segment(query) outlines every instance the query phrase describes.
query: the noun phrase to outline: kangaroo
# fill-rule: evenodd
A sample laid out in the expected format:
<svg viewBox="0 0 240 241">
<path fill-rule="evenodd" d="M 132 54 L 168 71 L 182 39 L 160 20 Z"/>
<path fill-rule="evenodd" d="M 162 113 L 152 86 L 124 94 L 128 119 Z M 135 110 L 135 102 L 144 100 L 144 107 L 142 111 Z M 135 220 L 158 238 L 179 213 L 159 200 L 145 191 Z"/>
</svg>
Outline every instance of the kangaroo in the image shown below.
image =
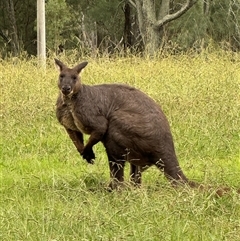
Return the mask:
<svg viewBox="0 0 240 241">
<path fill-rule="evenodd" d="M 133 87 L 122 84 L 114 84 L 88 85 L 82 84 L 80 76 L 81 71 L 85 68 L 88 63 L 84 61 L 71 69 L 55 58 L 55 63 L 60 72 L 58 82 L 58 87 L 60 91 L 57 101 L 56 114 L 58 120 L 65 128 L 81 156 L 92 164 L 95 157 L 92 147 L 99 142 L 102 142 L 106 150 L 109 163 L 111 181 L 109 187 L 112 189 L 117 188 L 124 180 L 124 165 L 127 160 L 130 164 L 130 173 L 132 182 L 137 185 L 141 184 L 141 172 L 150 166 L 154 165 L 161 170 L 173 185 L 180 183 L 190 183 L 184 174 L 180 167 L 176 155 L 173 140 L 168 121 L 160 107 L 154 100 L 141 91 Z M 88 142 L 84 145 L 83 138 L 83 134 L 90 135 Z"/>
</svg>

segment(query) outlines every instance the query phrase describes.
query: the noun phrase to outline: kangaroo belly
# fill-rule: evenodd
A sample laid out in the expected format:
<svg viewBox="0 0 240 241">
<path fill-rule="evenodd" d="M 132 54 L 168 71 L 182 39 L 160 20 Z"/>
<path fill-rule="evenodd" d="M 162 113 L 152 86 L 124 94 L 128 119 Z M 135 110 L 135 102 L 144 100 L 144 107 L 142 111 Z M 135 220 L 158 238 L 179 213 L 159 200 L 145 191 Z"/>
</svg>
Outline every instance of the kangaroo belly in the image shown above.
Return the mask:
<svg viewBox="0 0 240 241">
<path fill-rule="evenodd" d="M 136 166 L 142 167 L 141 168 L 141 170 L 145 170 L 149 167 L 153 165 L 153 163 L 152 163 L 146 158 L 138 158 L 138 156 L 132 156 L 132 158 L 129 158 L 127 161 L 132 164 Z"/>
</svg>

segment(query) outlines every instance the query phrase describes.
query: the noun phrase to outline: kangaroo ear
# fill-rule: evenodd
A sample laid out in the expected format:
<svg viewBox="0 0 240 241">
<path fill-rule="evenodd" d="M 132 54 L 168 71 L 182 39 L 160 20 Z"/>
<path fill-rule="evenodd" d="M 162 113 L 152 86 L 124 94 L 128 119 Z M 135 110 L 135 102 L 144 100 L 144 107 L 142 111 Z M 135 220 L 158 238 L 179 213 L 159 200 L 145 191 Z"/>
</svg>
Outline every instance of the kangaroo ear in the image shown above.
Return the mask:
<svg viewBox="0 0 240 241">
<path fill-rule="evenodd" d="M 83 62 L 79 64 L 72 69 L 77 70 L 75 71 L 79 74 L 82 70 L 84 68 L 87 66 L 88 62 Z"/>
<path fill-rule="evenodd" d="M 53 59 L 55 60 L 55 65 L 58 70 L 61 71 L 65 68 L 67 68 L 67 66 L 57 59 Z"/>
</svg>

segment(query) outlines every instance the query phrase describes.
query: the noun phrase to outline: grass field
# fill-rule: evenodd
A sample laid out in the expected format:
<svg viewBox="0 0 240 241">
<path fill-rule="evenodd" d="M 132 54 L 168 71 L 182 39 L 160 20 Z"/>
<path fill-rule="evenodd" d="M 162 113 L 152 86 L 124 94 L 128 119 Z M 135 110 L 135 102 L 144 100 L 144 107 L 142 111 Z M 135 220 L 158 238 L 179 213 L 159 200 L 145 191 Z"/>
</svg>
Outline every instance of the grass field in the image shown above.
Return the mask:
<svg viewBox="0 0 240 241">
<path fill-rule="evenodd" d="M 55 103 L 58 93 L 56 82 L 58 75 L 53 63 L 53 59 L 48 59 L 46 72 L 38 67 L 36 59 L 29 60 L 9 61 L 0 60 L 0 88 L 1 92 L 0 105 L 1 128 L 0 135 L 0 241 L 71 241 L 75 240 L 144 241 L 223 240 L 240 240 L 240 196 L 236 191 L 240 186 L 240 54 L 218 53 L 194 56 L 189 55 L 171 56 L 161 59 L 150 60 L 133 57 L 121 58 L 90 59 L 88 65 L 82 75 L 82 80 L 85 84 L 110 83 L 126 83 L 139 88 L 157 101 L 162 107 L 170 123 L 180 164 L 186 175 L 191 179 L 217 187 L 223 185 L 231 187 L 231 191 L 221 198 L 217 197 L 214 189 L 204 192 L 187 188 L 173 189 L 158 170 L 152 166 L 143 175 L 143 184 L 141 188 L 135 189 L 126 184 L 126 188 L 118 192 L 109 193 L 105 189 L 109 181 L 108 165 L 103 146 L 99 143 L 95 147 L 96 160 L 94 165 L 89 165 L 80 157 L 64 129 L 58 123 L 55 116 Z M 69 58 L 60 58 L 71 66 L 78 63 Z"/>
</svg>

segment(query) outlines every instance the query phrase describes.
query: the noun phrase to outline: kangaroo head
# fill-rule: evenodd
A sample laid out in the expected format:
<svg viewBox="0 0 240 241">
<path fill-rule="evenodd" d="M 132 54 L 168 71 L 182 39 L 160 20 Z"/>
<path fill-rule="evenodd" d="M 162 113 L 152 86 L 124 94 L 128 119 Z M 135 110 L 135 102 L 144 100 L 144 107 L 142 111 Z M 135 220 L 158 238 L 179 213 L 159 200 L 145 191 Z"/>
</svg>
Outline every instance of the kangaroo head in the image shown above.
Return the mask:
<svg viewBox="0 0 240 241">
<path fill-rule="evenodd" d="M 85 66 L 89 63 L 87 62 L 83 62 L 77 65 L 73 68 L 69 68 L 59 60 L 55 59 L 55 63 L 60 72 L 58 82 L 58 86 L 61 92 L 64 96 L 70 96 L 76 93 L 80 90 L 81 86 L 81 84 L 80 73 Z"/>
</svg>

